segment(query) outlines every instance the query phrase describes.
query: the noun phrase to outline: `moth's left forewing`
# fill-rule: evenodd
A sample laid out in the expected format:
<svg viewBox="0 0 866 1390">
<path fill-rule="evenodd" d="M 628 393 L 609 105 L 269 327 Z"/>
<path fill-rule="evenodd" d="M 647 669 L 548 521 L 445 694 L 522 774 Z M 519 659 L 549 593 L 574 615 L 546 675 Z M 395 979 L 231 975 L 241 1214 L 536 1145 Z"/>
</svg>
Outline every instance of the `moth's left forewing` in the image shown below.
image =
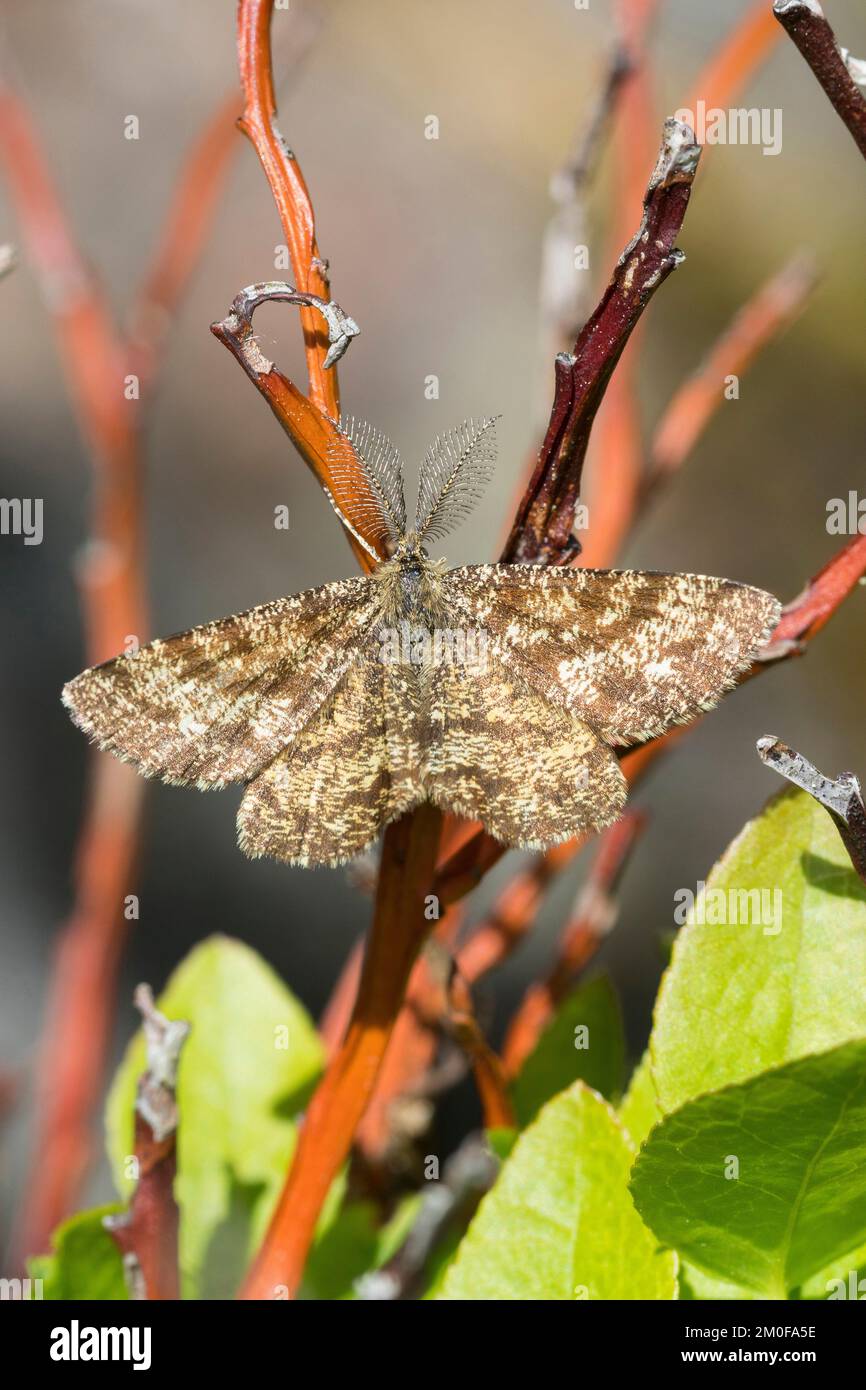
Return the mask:
<svg viewBox="0 0 866 1390">
<path fill-rule="evenodd" d="M 683 574 L 491 565 L 452 570 L 443 580 L 448 603 L 468 621 L 487 630 L 489 647 L 552 703 L 569 707 L 612 745 L 654 737 L 675 723 L 688 721 L 715 704 L 754 657 L 777 623 L 781 605 L 771 594 L 730 580 Z"/>
</svg>

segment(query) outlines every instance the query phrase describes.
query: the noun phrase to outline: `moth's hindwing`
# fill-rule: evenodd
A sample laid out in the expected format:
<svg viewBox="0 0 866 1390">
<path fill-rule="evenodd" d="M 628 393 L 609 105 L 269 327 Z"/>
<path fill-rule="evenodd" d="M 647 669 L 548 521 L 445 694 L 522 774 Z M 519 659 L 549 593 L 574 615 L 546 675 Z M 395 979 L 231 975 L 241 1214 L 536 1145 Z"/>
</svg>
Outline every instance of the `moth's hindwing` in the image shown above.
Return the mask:
<svg viewBox="0 0 866 1390">
<path fill-rule="evenodd" d="M 613 746 L 658 736 L 674 723 L 687 722 L 713 706 L 752 660 L 778 621 L 781 606 L 771 594 L 733 581 L 683 574 L 493 565 L 450 570 L 443 581 L 449 607 L 462 613 L 466 622 L 487 632 L 491 649 L 524 681 L 550 701 L 564 705 Z"/>
<path fill-rule="evenodd" d="M 76 723 L 100 746 L 134 763 L 146 775 L 157 775 L 167 781 L 209 788 L 249 779 L 266 767 L 323 704 L 359 655 L 376 610 L 375 586 L 366 578 L 357 578 L 306 591 L 150 644 L 133 655 L 121 656 L 82 673 L 66 686 L 62 696 Z"/>
<path fill-rule="evenodd" d="M 482 676 L 452 663 L 439 664 L 432 675 L 424 781 L 431 799 L 440 807 L 482 822 L 489 834 L 506 844 L 526 848 L 543 848 L 584 831 L 608 825 L 618 817 L 626 800 L 626 784 L 614 754 L 582 720 L 548 702 L 521 681 L 515 680 L 492 660 Z"/>
<path fill-rule="evenodd" d="M 417 672 L 413 666 L 385 664 L 378 659 L 378 645 L 374 640 L 348 672 L 325 706 L 245 791 L 238 817 L 240 848 L 253 857 L 264 855 L 303 864 L 337 864 L 358 855 L 375 840 L 383 826 L 426 798 L 420 775 L 423 753 L 420 745 Z"/>
</svg>

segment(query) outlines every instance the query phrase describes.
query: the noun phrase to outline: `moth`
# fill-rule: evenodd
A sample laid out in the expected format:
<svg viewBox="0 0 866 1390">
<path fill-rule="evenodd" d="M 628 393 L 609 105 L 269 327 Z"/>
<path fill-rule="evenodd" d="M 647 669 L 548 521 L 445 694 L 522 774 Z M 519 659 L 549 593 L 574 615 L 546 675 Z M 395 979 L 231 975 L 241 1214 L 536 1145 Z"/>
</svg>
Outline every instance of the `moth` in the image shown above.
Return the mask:
<svg viewBox="0 0 866 1390">
<path fill-rule="evenodd" d="M 62 696 L 76 724 L 100 746 L 133 763 L 145 775 L 204 789 L 245 784 L 238 815 L 239 844 L 246 853 L 305 865 L 342 863 L 364 851 L 387 824 L 427 798 L 445 810 L 479 821 L 499 842 L 537 849 L 613 822 L 623 809 L 627 788 L 613 748 L 647 739 L 712 707 L 754 656 L 778 620 L 779 603 L 767 592 L 728 580 L 693 575 L 488 564 L 449 569 L 427 549 L 469 513 L 493 469 L 495 420 L 481 418 L 438 437 L 422 461 L 415 519 L 408 527 L 400 455 L 386 437 L 367 424 L 342 421 L 331 452 L 332 476 L 353 486 L 334 490 L 354 500 L 337 513 L 376 562 L 367 576 L 341 580 L 169 637 L 85 671 L 66 686 Z"/>
</svg>

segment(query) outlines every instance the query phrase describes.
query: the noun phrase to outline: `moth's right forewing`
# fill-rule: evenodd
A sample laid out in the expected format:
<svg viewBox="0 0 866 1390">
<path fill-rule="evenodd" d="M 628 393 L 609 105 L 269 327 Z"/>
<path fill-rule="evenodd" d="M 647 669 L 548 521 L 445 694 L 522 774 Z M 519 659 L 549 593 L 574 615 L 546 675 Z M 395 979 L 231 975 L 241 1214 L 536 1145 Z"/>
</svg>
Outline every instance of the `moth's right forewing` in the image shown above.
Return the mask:
<svg viewBox="0 0 866 1390">
<path fill-rule="evenodd" d="M 364 649 L 377 614 L 376 586 L 364 577 L 330 584 L 177 634 L 83 672 L 66 686 L 62 696 L 75 721 L 100 747 L 134 763 L 141 772 L 174 782 L 214 788 L 256 776 L 314 716 Z"/>
</svg>

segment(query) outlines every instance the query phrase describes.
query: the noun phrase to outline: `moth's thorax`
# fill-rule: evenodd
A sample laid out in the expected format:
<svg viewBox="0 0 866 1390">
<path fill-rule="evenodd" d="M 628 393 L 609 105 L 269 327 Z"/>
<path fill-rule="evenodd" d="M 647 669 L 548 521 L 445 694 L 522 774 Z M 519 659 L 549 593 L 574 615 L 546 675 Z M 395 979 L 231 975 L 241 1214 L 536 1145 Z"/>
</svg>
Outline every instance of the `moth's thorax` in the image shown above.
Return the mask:
<svg viewBox="0 0 866 1390">
<path fill-rule="evenodd" d="M 372 576 L 381 586 L 382 620 L 391 626 L 406 620 L 434 627 L 442 618 L 443 606 L 441 579 L 445 566 L 444 561 L 431 561 L 413 534 L 409 533 L 400 543 L 392 557 L 378 566 Z"/>
</svg>

